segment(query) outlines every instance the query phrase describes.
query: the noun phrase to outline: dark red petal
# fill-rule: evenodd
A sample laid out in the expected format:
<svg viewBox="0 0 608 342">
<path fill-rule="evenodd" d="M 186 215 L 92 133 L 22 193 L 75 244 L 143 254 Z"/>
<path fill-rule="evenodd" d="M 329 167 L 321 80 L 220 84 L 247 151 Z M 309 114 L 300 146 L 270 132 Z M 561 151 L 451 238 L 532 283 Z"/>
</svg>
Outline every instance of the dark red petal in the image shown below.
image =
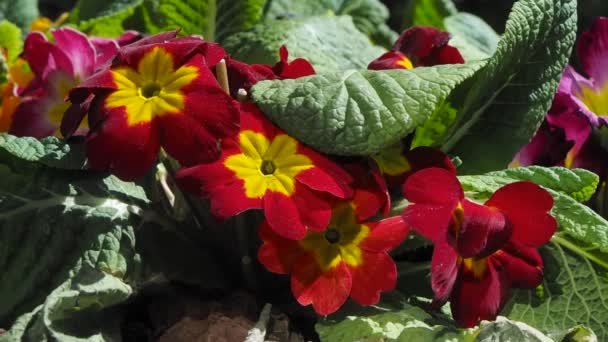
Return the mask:
<svg viewBox="0 0 608 342">
<path fill-rule="evenodd" d="M 263 134 L 267 139 L 272 140 L 280 130 L 269 121 L 255 104 L 248 102 L 239 103 L 240 109 L 240 114 L 241 132 L 249 130 L 254 132 Z"/>
<path fill-rule="evenodd" d="M 509 280 L 512 287 L 527 288 L 534 288 L 541 284 L 543 276 L 543 261 L 536 249 L 519 245 L 512 243 L 502 249 L 489 257 L 492 261 L 505 275 Z"/>
<path fill-rule="evenodd" d="M 334 202 L 334 198 L 323 193 L 317 192 L 308 188 L 307 186 L 296 182 L 295 189 L 295 193 L 293 197 L 294 202 L 299 211 L 299 214 L 303 225 L 305 225 L 309 230 L 320 231 L 326 229 L 330 222 L 332 213 L 332 206 Z"/>
<path fill-rule="evenodd" d="M 369 70 L 377 70 L 400 69 L 409 69 L 403 64 L 401 62 L 408 57 L 399 52 L 390 51 L 383 54 L 379 57 L 370 63 L 367 68 Z"/>
<path fill-rule="evenodd" d="M 380 293 L 393 290 L 395 288 L 397 277 L 397 272 L 395 263 L 389 255 L 385 253 L 377 253 L 361 250 L 362 264 L 356 267 L 349 266 L 350 272 L 353 280 L 351 295 L 352 299 L 362 305 L 370 305 L 377 304 L 380 298 Z"/>
<path fill-rule="evenodd" d="M 372 252 L 386 252 L 398 246 L 406 237 L 409 232 L 409 227 L 400 216 L 397 216 L 370 223 L 365 223 L 370 229 L 369 234 L 360 242 L 359 247 L 362 249 Z"/>
<path fill-rule="evenodd" d="M 570 168 L 582 168 L 596 173 L 602 181 L 608 178 L 608 163 L 605 162 L 608 160 L 608 151 L 602 144 L 598 134 L 593 134 L 587 140 L 579 152 L 575 157 Z M 604 131 L 607 128 L 603 128 Z"/>
<path fill-rule="evenodd" d="M 423 204 L 443 205 L 454 208 L 457 206 L 458 202 L 464 198 L 464 192 L 456 176 L 452 172 L 439 168 L 433 167 L 418 171 L 408 178 L 404 184 L 403 191 L 405 198 L 412 203 Z"/>
<path fill-rule="evenodd" d="M 433 27 L 415 26 L 403 32 L 398 39 L 391 50 L 401 52 L 410 58 L 415 66 L 430 66 L 438 64 L 460 64 L 465 62 L 458 50 L 448 45 L 450 37 L 449 33 L 441 31 Z M 442 50 L 447 49 L 447 51 Z"/>
<path fill-rule="evenodd" d="M 268 270 L 274 273 L 287 274 L 291 272 L 294 264 L 306 253 L 299 245 L 297 241 L 289 240 L 281 237 L 274 232 L 268 225 L 268 224 L 265 220 L 260 226 L 258 232 L 263 243 L 258 252 L 258 259 Z"/>
<path fill-rule="evenodd" d="M 604 17 L 597 17 L 593 23 L 590 30 L 581 34 L 577 41 L 576 47 L 579 60 L 584 71 L 591 78 L 598 84 L 603 85 L 608 79 L 608 18 Z M 607 114 L 605 113 L 597 113 L 600 114 Z"/>
<path fill-rule="evenodd" d="M 426 238 L 434 242 L 448 239 L 448 230 L 452 222 L 454 211 L 458 204 L 456 203 L 453 205 L 421 204 L 411 204 L 405 209 L 402 215 L 403 220 L 414 230 Z"/>
<path fill-rule="evenodd" d="M 277 192 L 271 191 L 267 191 L 264 195 L 263 199 L 264 213 L 270 227 L 272 229 L 279 235 L 287 239 L 296 240 L 302 240 L 306 234 L 307 229 L 303 224 L 301 219 L 299 210 L 292 198 Z"/>
<path fill-rule="evenodd" d="M 298 143 L 297 152 L 303 154 L 312 160 L 314 167 L 301 172 L 296 176 L 296 180 L 306 185 L 315 190 L 329 193 L 336 197 L 344 199 L 349 198 L 353 195 L 353 190 L 351 186 L 353 179 L 344 169 L 326 157 L 315 151 L 305 146 L 301 143 Z"/>
<path fill-rule="evenodd" d="M 553 198 L 548 192 L 532 182 L 524 181 L 509 184 L 497 190 L 484 205 L 498 208 L 507 218 L 512 226 L 512 240 L 525 246 L 532 247 L 538 247 L 548 242 L 555 231 L 557 223 L 553 217 L 548 213 L 553 205 Z"/>
<path fill-rule="evenodd" d="M 306 76 L 315 74 L 316 73 L 313 67 L 307 60 L 302 58 L 298 58 L 294 60 L 290 63 L 288 60 L 288 51 L 285 45 L 282 45 L 279 50 L 280 61 L 273 66 L 272 69 L 277 76 L 284 79 L 293 79 Z"/>
<path fill-rule="evenodd" d="M 474 278 L 472 274 L 464 272 L 459 276 L 454 286 L 450 300 L 452 314 L 457 323 L 463 327 L 473 327 L 481 320 L 494 320 L 503 304 L 508 292 L 508 281 L 501 273 L 496 271 L 492 263 L 488 263 L 488 269 L 484 276 L 480 279 Z"/>
<path fill-rule="evenodd" d="M 8 133 L 21 137 L 29 136 L 41 139 L 48 136 L 54 135 L 58 127 L 50 121 L 47 116 L 48 106 L 45 106 L 45 99 L 37 98 L 25 97 L 17 106 L 13 114 L 13 119 Z"/>
<path fill-rule="evenodd" d="M 429 66 L 447 64 L 462 64 L 465 62 L 462 56 L 457 48 L 449 45 L 444 45 L 444 46 L 433 50 L 431 54 L 426 58 L 421 61 L 421 66 Z"/>
<path fill-rule="evenodd" d="M 573 141 L 567 141 L 563 130 L 551 128 L 545 120 L 530 142 L 521 149 L 515 156 L 512 164 L 515 166 L 523 166 L 534 165 L 549 166 L 562 165 L 569 151 L 573 145 Z"/>
<path fill-rule="evenodd" d="M 345 167 L 353 177 L 355 181 L 353 185 L 355 191 L 352 201 L 354 203 L 356 210 L 357 221 L 361 222 L 381 212 L 383 215 L 387 215 L 390 208 L 390 197 L 386 183 L 374 163 L 367 167 L 359 163 L 346 165 Z"/>
<path fill-rule="evenodd" d="M 458 232 L 457 245 L 458 254 L 464 258 L 475 257 L 484 257 L 494 252 L 506 243 L 509 239 L 513 230 L 503 214 L 499 211 L 486 206 L 474 203 L 465 199 L 461 202 L 463 207 L 464 212 L 463 219 Z"/>
<path fill-rule="evenodd" d="M 434 245 L 433 255 L 431 262 L 431 286 L 434 294 L 433 299 L 434 305 L 439 306 L 443 305 L 449 298 L 458 275 L 458 256 L 455 249 L 445 241 L 437 241 Z"/>
<path fill-rule="evenodd" d="M 405 157 L 410 165 L 411 169 L 410 174 L 426 168 L 435 167 L 444 169 L 456 175 L 456 169 L 448 155 L 447 155 L 440 150 L 435 148 L 424 146 L 419 146 L 405 153 Z"/>
<path fill-rule="evenodd" d="M 312 304 L 316 313 L 320 315 L 328 315 L 338 310 L 347 300 L 352 288 L 352 277 L 346 265 L 342 262 L 335 267 L 325 272 L 321 271 L 316 261 L 312 255 L 307 255 L 300 258 L 292 268 L 291 287 L 296 300 L 302 305 L 307 305 Z"/>
<path fill-rule="evenodd" d="M 228 72 L 230 91 L 230 95 L 236 98 L 239 89 L 244 89 L 249 93 L 251 87 L 258 82 L 262 80 L 269 80 L 276 79 L 277 77 L 270 66 L 259 64 L 254 64 L 250 65 L 227 57 L 226 63 Z"/>
<path fill-rule="evenodd" d="M 102 70 L 83 81 L 82 83 L 75 87 L 71 89 L 68 95 L 68 98 L 73 104 L 85 102 L 91 94 L 96 93 L 104 92 L 108 90 L 113 90 L 117 88 L 111 73 L 109 70 Z"/>
<path fill-rule="evenodd" d="M 107 170 L 124 180 L 133 180 L 143 176 L 156 160 L 160 147 L 155 121 L 142 123 L 130 127 L 127 122 L 127 116 L 123 106 L 109 111 L 107 118 L 99 128 L 90 132 L 86 140 L 86 151 L 89 167 L 98 170 Z"/>
</svg>

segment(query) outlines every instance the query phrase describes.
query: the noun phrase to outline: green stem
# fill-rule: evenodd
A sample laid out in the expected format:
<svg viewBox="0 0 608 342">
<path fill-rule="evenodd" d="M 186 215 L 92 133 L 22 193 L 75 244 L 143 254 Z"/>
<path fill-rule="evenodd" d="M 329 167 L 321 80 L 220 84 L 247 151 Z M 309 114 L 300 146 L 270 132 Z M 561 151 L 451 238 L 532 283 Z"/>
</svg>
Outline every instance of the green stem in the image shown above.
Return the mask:
<svg viewBox="0 0 608 342">
<path fill-rule="evenodd" d="M 579 246 L 571 242 L 567 239 L 555 234 L 551 239 L 551 241 L 562 246 L 567 249 L 576 254 L 591 261 L 604 268 L 608 270 L 608 262 L 604 261 L 598 257 L 588 251 L 583 249 Z"/>
</svg>

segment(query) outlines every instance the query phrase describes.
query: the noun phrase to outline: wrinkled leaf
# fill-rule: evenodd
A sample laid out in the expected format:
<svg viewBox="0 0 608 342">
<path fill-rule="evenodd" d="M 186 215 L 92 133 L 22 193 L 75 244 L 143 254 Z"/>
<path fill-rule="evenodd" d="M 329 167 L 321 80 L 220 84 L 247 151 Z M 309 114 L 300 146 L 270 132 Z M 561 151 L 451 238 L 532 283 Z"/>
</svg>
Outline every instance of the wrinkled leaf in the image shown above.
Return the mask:
<svg viewBox="0 0 608 342">
<path fill-rule="evenodd" d="M 133 17 L 136 10 L 140 7 L 144 0 L 113 0 L 99 1 L 79 0 L 76 4 L 70 15 L 70 22 L 78 26 L 78 29 L 91 35 L 107 37 L 116 37 L 123 33 L 126 29 L 141 29 L 141 27 L 134 27 L 125 23 L 129 18 Z"/>
<path fill-rule="evenodd" d="M 224 47 L 236 59 L 250 63 L 274 64 L 279 60 L 278 51 L 281 45 L 286 45 L 289 51 L 290 58 L 302 57 L 308 59 L 313 65 L 318 73 L 334 72 L 352 69 L 365 69 L 369 63 L 383 53 L 384 49 L 373 45 L 365 35 L 358 31 L 349 16 L 313 17 L 296 20 L 279 20 L 269 21 L 256 25 L 249 30 L 234 35 L 225 40 Z"/>
<path fill-rule="evenodd" d="M 445 18 L 444 22 L 447 31 L 451 33 L 452 37 L 450 41 L 450 45 L 457 47 L 466 61 L 478 60 L 487 58 L 493 55 L 496 50 L 500 37 L 484 20 L 474 15 L 465 12 L 461 12 Z"/>
<path fill-rule="evenodd" d="M 541 123 L 550 105 L 563 69 L 569 57 L 576 34 L 576 0 L 519 0 L 514 6 L 495 54 L 489 59 L 487 65 L 475 74 L 474 84 L 469 90 L 463 107 L 459 109 L 459 116 L 452 133 L 443 146 L 444 150 L 460 157 L 464 163 L 460 169 L 461 173 L 476 173 L 505 168 L 519 148 L 529 141 Z"/>
<path fill-rule="evenodd" d="M 4 133 L 0 134 L 0 160 L 7 160 L 7 156 L 15 157 L 21 160 L 29 162 L 39 162 L 40 164 L 60 169 L 72 169 L 74 170 L 83 169 L 86 159 L 83 146 L 77 144 L 71 145 L 55 137 L 48 137 L 40 140 L 30 137 L 18 137 Z"/>
<path fill-rule="evenodd" d="M 272 81 L 263 81 L 253 86 L 253 98 L 265 114 L 290 134 L 317 149 L 330 154 L 351 155 L 369 155 L 397 142 L 427 120 L 437 106 L 443 102 L 453 88 L 474 72 L 476 66 L 469 64 L 463 65 L 445 65 L 428 68 L 417 68 L 410 70 L 359 71 L 315 75 L 294 80 Z"/>
</svg>

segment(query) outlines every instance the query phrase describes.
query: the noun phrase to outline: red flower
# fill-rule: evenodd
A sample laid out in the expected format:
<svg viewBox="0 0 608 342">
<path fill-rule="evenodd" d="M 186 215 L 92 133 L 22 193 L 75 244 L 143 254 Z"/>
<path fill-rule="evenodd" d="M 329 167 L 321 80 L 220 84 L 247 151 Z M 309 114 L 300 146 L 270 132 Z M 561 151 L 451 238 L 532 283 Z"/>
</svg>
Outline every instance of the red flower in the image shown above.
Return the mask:
<svg viewBox="0 0 608 342">
<path fill-rule="evenodd" d="M 456 174 L 456 170 L 449 157 L 444 153 L 437 149 L 429 147 L 417 147 L 411 150 L 407 151 L 401 142 L 385 149 L 371 157 L 377 165 L 379 170 L 383 174 L 390 186 L 401 186 L 407 177 L 420 170 L 431 167 L 439 167 Z"/>
<path fill-rule="evenodd" d="M 226 142 L 221 158 L 214 162 L 180 170 L 176 176 L 177 182 L 185 189 L 210 199 L 212 213 L 223 218 L 229 217 L 249 209 L 263 209 L 271 228 L 284 237 L 290 239 L 300 239 L 304 237 L 307 229 L 320 230 L 325 228 L 331 217 L 331 201 L 333 197 L 345 199 L 351 197 L 353 193 L 351 186 L 352 180 L 349 174 L 325 157 L 289 136 L 266 119 L 255 105 L 243 102 L 241 114 L 241 129 L 235 142 Z"/>
<path fill-rule="evenodd" d="M 238 104 L 221 89 L 209 68 L 223 58 L 224 52 L 221 47 L 194 37 L 175 38 L 176 30 L 149 37 L 123 47 L 119 52 L 111 68 L 99 72 L 71 91 L 69 97 L 74 104 L 66 114 L 62 124 L 62 132 L 67 136 L 72 134 L 88 109 L 88 120 L 91 130 L 86 138 L 86 148 L 89 165 L 94 169 L 109 170 L 124 179 L 133 179 L 143 175 L 156 159 L 161 146 L 173 157 L 186 166 L 217 159 L 220 153 L 219 139 L 233 135 L 238 131 Z"/>
<path fill-rule="evenodd" d="M 416 26 L 404 31 L 400 36 L 389 52 L 384 54 L 369 64 L 368 69 L 372 70 L 395 69 L 411 69 L 415 67 L 426 66 L 430 66 L 442 64 L 461 64 L 465 62 L 458 49 L 447 44 L 450 38 L 449 33 L 441 31 L 431 27 Z"/>
<path fill-rule="evenodd" d="M 358 303 L 364 305 L 373 305 L 379 301 L 380 292 L 394 289 L 397 277 L 396 266 L 387 252 L 399 244 L 406 236 L 409 230 L 400 217 L 394 217 L 377 222 L 359 223 L 356 219 L 358 209 L 350 202 L 341 201 L 334 206 L 331 223 L 323 231 L 309 231 L 301 241 L 288 240 L 278 235 L 264 222 L 258 231 L 263 243 L 258 253 L 259 261 L 271 272 L 282 274 L 291 274 L 291 285 L 292 291 L 298 302 L 303 305 L 311 304 L 316 312 L 321 315 L 331 314 L 340 308 L 349 296 Z"/>
<path fill-rule="evenodd" d="M 292 62 L 288 62 L 288 50 L 284 44 L 279 50 L 280 61 L 273 66 L 262 64 L 248 64 L 229 58 L 227 60 L 227 64 L 230 88 L 230 92 L 233 97 L 236 97 L 238 90 L 242 88 L 247 91 L 257 82 L 263 80 L 286 79 L 293 79 L 315 74 L 314 68 L 306 59 L 300 58 L 295 58 Z"/>
<path fill-rule="evenodd" d="M 464 196 L 462 187 L 454 174 L 440 168 L 430 168 L 420 171 L 408 178 L 404 185 L 404 195 L 412 204 L 404 210 L 403 219 L 417 232 L 433 241 L 435 246 L 432 259 L 431 278 L 435 304 L 441 305 L 450 299 L 453 318 L 462 326 L 471 327 L 481 320 L 493 320 L 508 298 L 509 287 L 533 288 L 541 284 L 543 262 L 536 249 L 549 241 L 556 228 L 556 220 L 548 214 L 553 204 L 552 196 L 533 182 L 516 182 L 500 188 L 483 205 L 467 200 Z"/>
</svg>

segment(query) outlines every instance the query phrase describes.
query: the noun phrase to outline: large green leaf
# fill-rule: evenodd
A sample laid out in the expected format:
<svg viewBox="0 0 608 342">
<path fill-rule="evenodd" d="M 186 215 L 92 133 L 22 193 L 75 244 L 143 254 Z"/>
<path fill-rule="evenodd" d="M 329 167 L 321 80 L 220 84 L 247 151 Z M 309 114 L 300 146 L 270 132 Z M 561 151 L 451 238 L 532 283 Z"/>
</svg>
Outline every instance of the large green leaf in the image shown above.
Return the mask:
<svg viewBox="0 0 608 342">
<path fill-rule="evenodd" d="M 7 162 L 14 159 L 10 157 L 15 157 L 17 161 L 33 162 L 37 162 L 43 165 L 61 169 L 72 169 L 76 170 L 84 168 L 85 160 L 84 149 L 82 144 L 69 145 L 63 140 L 53 137 L 48 137 L 40 140 L 30 137 L 18 137 L 4 133 L 0 134 L 0 160 Z"/>
<path fill-rule="evenodd" d="M 351 16 L 356 27 L 362 32 L 374 40 L 377 44 L 388 47 L 392 45 L 397 38 L 397 34 L 388 27 L 385 23 L 389 15 L 387 8 L 379 0 L 328 0 L 312 1 L 290 0 L 270 0 L 264 18 L 273 20 L 288 17 L 303 18 L 313 16 L 321 16 L 330 14 L 339 15 L 347 15 Z"/>
<path fill-rule="evenodd" d="M 319 150 L 328 153 L 344 155 L 372 154 L 397 142 L 424 122 L 445 99 L 455 87 L 474 72 L 476 65 L 465 64 L 463 65 L 445 65 L 428 68 L 417 68 L 409 70 L 361 71 L 348 71 L 341 73 L 322 74 L 291 80 L 258 82 L 253 88 L 253 98 L 265 114 L 290 134 Z"/>
<path fill-rule="evenodd" d="M 410 0 L 406 9 L 403 19 L 403 28 L 406 29 L 412 26 L 418 25 L 427 26 L 432 26 L 441 29 L 445 29 L 444 20 L 447 17 L 455 14 L 458 12 L 454 4 L 451 0 Z"/>
<path fill-rule="evenodd" d="M 70 23 L 78 25 L 78 29 L 91 35 L 110 37 L 117 37 L 127 29 L 141 29 L 141 27 L 134 27 L 130 26 L 125 23 L 128 19 L 133 17 L 135 12 L 142 4 L 144 0 L 115 0 L 99 1 L 79 0 L 76 4 L 70 15 Z"/>
<path fill-rule="evenodd" d="M 0 0 L 0 20 L 6 19 L 7 20 L 14 23 L 26 33 L 29 29 L 30 23 L 39 16 L 38 4 L 38 0 Z"/>
<path fill-rule="evenodd" d="M 474 84 L 469 90 L 452 133 L 442 148 L 460 157 L 464 161 L 460 171 L 464 173 L 477 173 L 504 168 L 521 146 L 529 141 L 539 126 L 550 105 L 561 74 L 570 54 L 576 33 L 576 0 L 519 0 L 514 6 L 506 26 L 505 33 L 500 41 L 496 52 L 484 67 L 476 74 Z"/>
<path fill-rule="evenodd" d="M 13 63 L 18 57 L 21 54 L 23 46 L 23 41 L 21 37 L 22 32 L 17 26 L 10 22 L 6 20 L 2 20 L 0 23 L 0 48 L 6 49 L 8 53 L 8 62 Z"/>
<path fill-rule="evenodd" d="M 466 61 L 478 60 L 487 58 L 491 56 L 495 53 L 500 37 L 483 19 L 469 13 L 461 12 L 450 16 L 444 19 L 445 29 L 453 35 L 450 41 L 450 45 L 457 47 Z"/>
<path fill-rule="evenodd" d="M 313 17 L 296 20 L 280 20 L 268 21 L 257 25 L 249 30 L 232 36 L 225 40 L 224 47 L 235 58 L 250 63 L 257 63 L 274 64 L 278 59 L 278 51 L 281 45 L 286 45 L 292 58 L 299 57 L 307 58 L 313 65 L 318 73 L 334 72 L 352 69 L 365 69 L 370 62 L 382 54 L 384 50 L 378 46 L 374 46 L 366 36 L 356 29 L 351 18 L 347 16 L 325 16 L 323 17 Z"/>
<path fill-rule="evenodd" d="M 215 40 L 221 43 L 228 37 L 231 35 L 247 29 L 258 23 L 262 18 L 264 6 L 268 0 L 220 0 L 217 2 L 216 29 Z"/>
</svg>

